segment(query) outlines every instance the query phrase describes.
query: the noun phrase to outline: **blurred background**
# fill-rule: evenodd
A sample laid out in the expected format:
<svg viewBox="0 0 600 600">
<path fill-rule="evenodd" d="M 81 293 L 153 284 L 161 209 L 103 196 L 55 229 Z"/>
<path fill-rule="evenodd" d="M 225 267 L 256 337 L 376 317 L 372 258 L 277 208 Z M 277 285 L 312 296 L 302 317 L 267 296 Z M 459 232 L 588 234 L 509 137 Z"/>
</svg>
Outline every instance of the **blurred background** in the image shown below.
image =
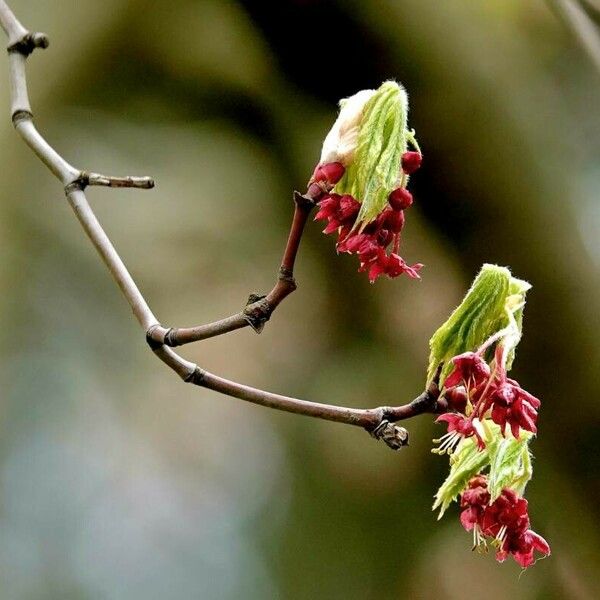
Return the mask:
<svg viewBox="0 0 600 600">
<path fill-rule="evenodd" d="M 299 290 L 286 301 L 260 336 L 247 329 L 185 348 L 183 354 L 208 370 L 249 384 L 318 401 L 365 407 L 408 402 L 423 388 L 430 335 L 456 306 L 482 262 L 501 263 L 532 283 L 514 376 L 543 401 L 533 480 L 528 490 L 533 527 L 550 541 L 554 554 L 523 574 L 512 560 L 502 565 L 471 552 L 471 538 L 460 526 L 455 506 L 440 523 L 430 509 L 433 494 L 445 476 L 448 461 L 430 454 L 431 440 L 441 432 L 428 415 L 408 422 L 412 446 L 396 454 L 358 429 L 271 411 L 183 384 L 152 356 L 127 306 L 71 212 L 57 183 L 15 134 L 9 122 L 7 64 L 0 60 L 0 234 L 0 599 L 355 599 L 436 598 L 588 599 L 598 597 L 600 464 L 598 391 L 600 263 L 600 75 L 558 13 L 541 0 L 418 0 L 237 2 L 221 0 L 77 0 L 11 0 L 12 9 L 28 28 L 48 32 L 52 46 L 29 59 L 29 85 L 36 121 L 50 141 L 76 166 L 101 172 L 155 176 L 158 187 L 150 192 L 89 189 L 90 201 L 152 307 L 164 324 L 186 326 L 217 319 L 240 310 L 250 292 L 266 292 L 274 281 L 292 213 L 291 190 L 305 187 L 341 98 L 394 77 L 406 85 L 411 99 L 410 125 L 416 129 L 426 162 L 410 183 L 416 202 L 408 214 L 402 255 L 410 262 L 425 262 L 422 282 L 400 279 L 369 284 L 352 257 L 336 257 L 333 242 L 311 223 L 302 244 L 297 271 Z"/>
</svg>

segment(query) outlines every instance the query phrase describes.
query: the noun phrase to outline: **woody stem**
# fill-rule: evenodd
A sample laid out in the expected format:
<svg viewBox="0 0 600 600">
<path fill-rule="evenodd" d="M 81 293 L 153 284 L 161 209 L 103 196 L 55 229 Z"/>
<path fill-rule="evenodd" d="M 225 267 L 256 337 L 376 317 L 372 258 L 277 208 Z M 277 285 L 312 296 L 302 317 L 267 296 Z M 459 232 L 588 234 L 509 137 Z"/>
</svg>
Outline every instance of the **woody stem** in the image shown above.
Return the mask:
<svg viewBox="0 0 600 600">
<path fill-rule="evenodd" d="M 86 198 L 85 190 L 88 185 L 120 186 L 150 188 L 154 182 L 149 178 L 105 176 L 76 168 L 67 162 L 45 139 L 35 127 L 27 90 L 26 59 L 35 49 L 48 47 L 48 40 L 45 35 L 28 32 L 19 22 L 4 0 L 0 0 L 0 25 L 9 39 L 9 75 L 11 86 L 11 113 L 15 128 L 24 141 L 62 184 L 68 200 L 85 233 L 97 251 L 131 308 L 134 315 L 147 335 L 147 341 L 157 357 L 185 381 L 243 400 L 275 409 L 361 427 L 396 450 L 408 442 L 407 430 L 390 424 L 424 413 L 438 413 L 447 410 L 447 402 L 439 397 L 438 381 L 440 369 L 429 388 L 410 403 L 402 406 L 367 409 L 350 408 L 318 403 L 272 393 L 236 383 L 207 372 L 174 352 L 163 339 L 155 339 L 154 333 L 162 329 L 147 302 L 97 218 Z M 317 195 L 309 189 L 308 195 L 295 194 L 296 205 L 292 224 L 283 258 L 279 279 L 270 293 L 240 314 L 206 326 L 204 335 L 188 332 L 186 341 L 208 337 L 248 325 L 256 327 L 256 316 L 259 320 L 270 313 L 296 287 L 293 277 L 293 269 L 303 230 Z M 259 316 L 253 314 L 255 308 Z"/>
<path fill-rule="evenodd" d="M 273 312 L 281 302 L 297 288 L 294 276 L 294 267 L 304 228 L 311 211 L 315 204 L 315 200 L 310 191 L 305 196 L 295 191 L 294 198 L 295 208 L 292 222 L 277 280 L 271 291 L 265 296 L 251 295 L 249 301 L 244 310 L 218 321 L 202 325 L 185 328 L 166 328 L 160 325 L 155 325 L 147 331 L 148 339 L 155 343 L 159 343 L 174 347 L 214 337 L 249 326 L 259 333 L 270 318 Z"/>
</svg>

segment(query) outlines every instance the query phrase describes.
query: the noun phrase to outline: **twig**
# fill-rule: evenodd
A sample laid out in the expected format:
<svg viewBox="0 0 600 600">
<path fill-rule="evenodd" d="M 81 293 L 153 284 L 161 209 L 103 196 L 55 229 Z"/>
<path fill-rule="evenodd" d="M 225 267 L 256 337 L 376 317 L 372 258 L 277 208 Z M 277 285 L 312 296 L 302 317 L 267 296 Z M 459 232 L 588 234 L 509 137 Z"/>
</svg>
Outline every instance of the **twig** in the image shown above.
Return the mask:
<svg viewBox="0 0 600 600">
<path fill-rule="evenodd" d="M 586 52 L 597 70 L 600 74 L 600 32 L 598 27 L 577 0 L 548 0 L 550 4 L 557 11 L 574 34 L 582 47 Z M 591 2 L 588 0 L 588 6 L 596 11 L 600 10 L 598 1 Z"/>
<path fill-rule="evenodd" d="M 404 406 L 367 409 L 349 408 L 312 402 L 267 392 L 227 380 L 203 370 L 175 353 L 169 346 L 191 342 L 238 329 L 248 325 L 259 331 L 282 300 L 297 288 L 292 272 L 304 228 L 318 193 L 311 187 L 305 196 L 296 192 L 294 217 L 283 258 L 278 281 L 266 297 L 254 297 L 244 311 L 221 321 L 199 327 L 184 329 L 165 329 L 160 325 L 88 203 L 84 189 L 89 185 L 144 188 L 153 187 L 153 180 L 147 177 L 112 177 L 81 170 L 74 167 L 55 151 L 35 128 L 27 90 L 25 65 L 27 57 L 34 49 L 48 47 L 48 38 L 43 34 L 31 34 L 18 21 L 4 0 L 0 0 L 0 25 L 8 36 L 9 72 L 11 87 L 11 112 L 14 126 L 25 142 L 49 169 L 63 184 L 67 198 L 83 228 L 127 300 L 136 318 L 146 333 L 148 343 L 157 357 L 187 382 L 256 404 L 298 414 L 361 427 L 396 450 L 408 443 L 408 432 L 392 423 L 424 413 L 437 413 L 447 411 L 447 403 L 439 394 L 437 379 L 416 399 Z"/>
<path fill-rule="evenodd" d="M 583 2 L 586 8 L 593 14 L 597 17 L 600 16 L 600 0 L 583 0 Z"/>
<path fill-rule="evenodd" d="M 273 312 L 282 301 L 298 287 L 294 277 L 294 267 L 297 254 L 306 222 L 315 203 L 315 198 L 310 191 L 305 195 L 295 192 L 294 196 L 295 208 L 291 227 L 278 276 L 278 280 L 272 290 L 265 296 L 251 294 L 244 310 L 224 319 L 208 324 L 187 328 L 166 328 L 160 325 L 154 326 L 147 331 L 148 340 L 173 347 L 218 336 L 248 326 L 252 327 L 257 333 L 261 332 L 265 324 L 270 318 Z"/>
</svg>

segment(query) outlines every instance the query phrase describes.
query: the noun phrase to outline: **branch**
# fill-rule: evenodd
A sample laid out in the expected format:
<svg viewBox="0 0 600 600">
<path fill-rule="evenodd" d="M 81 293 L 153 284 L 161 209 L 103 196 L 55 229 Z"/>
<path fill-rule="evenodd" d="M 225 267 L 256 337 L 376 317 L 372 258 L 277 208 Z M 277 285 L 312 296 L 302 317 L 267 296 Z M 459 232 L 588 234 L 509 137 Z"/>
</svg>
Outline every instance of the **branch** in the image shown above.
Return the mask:
<svg viewBox="0 0 600 600">
<path fill-rule="evenodd" d="M 598 72 L 600 73 L 600 32 L 598 27 L 590 17 L 586 11 L 577 0 L 548 0 L 551 6 L 558 12 L 560 16 L 575 35 L 579 43 L 588 55 Z M 600 11 L 600 3 L 596 0 L 587 0 L 587 5 L 590 10 Z"/>
<path fill-rule="evenodd" d="M 25 142 L 63 185 L 68 200 L 84 230 L 128 302 L 136 318 L 146 333 L 148 343 L 157 357 L 187 382 L 256 404 L 293 413 L 361 427 L 396 450 L 408 443 L 408 432 L 392 423 L 424 413 L 437 413 L 447 411 L 447 403 L 440 395 L 436 378 L 426 391 L 407 405 L 369 409 L 348 408 L 318 403 L 280 395 L 236 383 L 207 372 L 175 353 L 169 346 L 199 340 L 249 325 L 258 331 L 281 301 L 297 288 L 292 272 L 305 224 L 319 192 L 312 185 L 305 196 L 296 192 L 294 216 L 282 262 L 278 281 L 266 297 L 254 297 L 243 312 L 212 324 L 186 329 L 166 329 L 161 326 L 90 207 L 84 189 L 89 185 L 101 185 L 111 187 L 151 188 L 155 184 L 151 178 L 105 176 L 75 168 L 51 147 L 35 127 L 27 90 L 25 65 L 27 57 L 37 48 L 47 48 L 49 39 L 44 34 L 30 33 L 20 24 L 4 0 L 0 0 L 0 24 L 8 37 L 9 75 L 11 86 L 11 112 L 14 126 Z"/>
<path fill-rule="evenodd" d="M 170 348 L 163 345 L 151 346 L 157 356 L 175 370 L 185 382 L 204 387 L 223 394 L 262 406 L 297 414 L 364 428 L 376 439 L 382 440 L 391 448 L 396 450 L 408 444 L 408 432 L 403 428 L 392 424 L 425 413 L 439 414 L 448 411 L 447 399 L 441 398 L 438 382 L 442 364 L 438 369 L 433 381 L 424 392 L 408 404 L 395 407 L 384 406 L 371 409 L 350 408 L 313 402 L 269 392 L 234 382 L 208 372 L 182 359 Z"/>
<path fill-rule="evenodd" d="M 295 210 L 277 281 L 272 290 L 265 296 L 251 294 L 244 310 L 224 319 L 208 324 L 187 328 L 166 328 L 160 325 L 154 326 L 148 330 L 147 335 L 149 341 L 174 347 L 214 337 L 248 326 L 252 327 L 255 332 L 260 333 L 276 308 L 288 296 L 298 288 L 294 276 L 294 267 L 297 254 L 306 222 L 319 194 L 318 190 L 310 189 L 307 194 L 302 195 L 298 192 L 294 193 Z"/>
</svg>

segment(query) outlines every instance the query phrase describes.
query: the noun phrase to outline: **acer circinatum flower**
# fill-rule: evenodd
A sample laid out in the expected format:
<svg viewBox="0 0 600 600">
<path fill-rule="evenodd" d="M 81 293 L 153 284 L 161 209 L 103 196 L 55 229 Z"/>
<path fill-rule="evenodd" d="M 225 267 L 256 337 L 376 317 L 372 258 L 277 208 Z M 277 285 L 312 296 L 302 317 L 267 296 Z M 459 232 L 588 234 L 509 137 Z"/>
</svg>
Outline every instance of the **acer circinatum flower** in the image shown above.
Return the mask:
<svg viewBox="0 0 600 600">
<path fill-rule="evenodd" d="M 508 425 L 514 437 L 518 439 L 520 429 L 533 433 L 537 433 L 536 423 L 538 414 L 537 410 L 541 403 L 537 398 L 521 388 L 516 380 L 507 379 L 494 386 L 489 396 L 488 402 L 491 407 L 491 419 L 500 426 L 503 433 Z"/>
<path fill-rule="evenodd" d="M 444 387 L 449 388 L 459 385 L 463 385 L 467 387 L 476 387 L 489 379 L 491 371 L 487 363 L 476 352 L 467 352 L 450 359 L 455 368 L 446 378 L 444 382 Z"/>
<path fill-rule="evenodd" d="M 372 284 L 379 276 L 396 277 L 404 273 L 411 278 L 419 278 L 420 262 L 409 266 L 398 253 L 405 220 L 404 211 L 412 205 L 413 197 L 406 188 L 410 175 L 420 167 L 422 157 L 413 132 L 407 129 L 408 100 L 404 90 L 397 82 L 387 81 L 376 90 L 363 90 L 341 101 L 339 116 L 324 141 L 320 160 L 309 182 L 309 193 L 318 200 L 319 209 L 314 219 L 327 221 L 324 234 L 337 234 L 337 251 L 357 255 L 360 263 L 359 271 L 366 271 Z M 409 143 L 417 150 L 408 151 Z"/>
<path fill-rule="evenodd" d="M 461 494 L 460 503 L 462 510 L 460 517 L 461 523 L 466 530 L 474 532 L 474 547 L 485 546 L 487 537 L 497 547 L 496 559 L 502 563 L 510 554 L 521 567 L 526 568 L 534 563 L 534 552 L 538 551 L 545 556 L 551 555 L 550 547 L 546 540 L 530 528 L 527 500 L 520 496 L 515 490 L 504 488 L 498 497 L 492 501 L 487 486 L 487 477 L 479 475 L 470 480 L 466 490 Z"/>
<path fill-rule="evenodd" d="M 448 432 L 438 440 L 433 441 L 440 444 L 439 448 L 433 451 L 435 453 L 442 454 L 446 453 L 451 454 L 453 449 L 459 442 L 461 438 L 466 437 L 475 436 L 479 448 L 485 448 L 484 436 L 481 423 L 477 418 L 470 418 L 457 413 L 444 413 L 436 419 L 436 423 L 445 422 L 448 427 Z"/>
</svg>

